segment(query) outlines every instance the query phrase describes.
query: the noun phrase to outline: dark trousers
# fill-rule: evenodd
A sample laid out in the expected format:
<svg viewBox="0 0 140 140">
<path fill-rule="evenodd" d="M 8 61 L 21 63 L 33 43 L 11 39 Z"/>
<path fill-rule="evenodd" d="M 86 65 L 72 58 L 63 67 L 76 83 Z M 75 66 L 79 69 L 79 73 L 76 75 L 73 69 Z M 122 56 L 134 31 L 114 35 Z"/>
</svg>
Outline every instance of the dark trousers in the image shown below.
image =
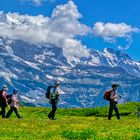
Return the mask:
<svg viewBox="0 0 140 140">
<path fill-rule="evenodd" d="M 57 110 L 57 104 L 56 100 L 51 100 L 52 109 L 48 116 L 49 116 L 53 119 L 54 119 L 56 110 Z"/>
<path fill-rule="evenodd" d="M 14 111 L 17 117 L 20 118 L 20 116 L 17 108 L 15 107 L 10 107 L 10 108 L 6 115 L 6 118 L 9 118 L 13 111 Z"/>
<path fill-rule="evenodd" d="M 1 114 L 3 119 L 4 118 L 5 118 L 6 111 L 4 110 L 6 110 L 6 106 L 1 106 L 0 116 Z"/>
<path fill-rule="evenodd" d="M 120 119 L 120 115 L 117 107 L 117 102 L 111 101 L 110 100 L 110 105 L 109 110 L 108 119 L 110 120 L 112 116 L 113 110 L 115 111 L 117 118 L 118 119 Z"/>
</svg>

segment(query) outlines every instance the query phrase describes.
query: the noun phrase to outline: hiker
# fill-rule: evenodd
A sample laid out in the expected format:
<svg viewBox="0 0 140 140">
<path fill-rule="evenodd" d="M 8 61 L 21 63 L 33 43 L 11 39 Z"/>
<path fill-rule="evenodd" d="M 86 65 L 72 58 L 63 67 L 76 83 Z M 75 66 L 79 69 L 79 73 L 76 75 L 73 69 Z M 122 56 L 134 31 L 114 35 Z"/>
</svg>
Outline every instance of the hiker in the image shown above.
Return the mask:
<svg viewBox="0 0 140 140">
<path fill-rule="evenodd" d="M 17 94 L 18 94 L 18 90 L 14 89 L 12 94 L 11 95 L 10 97 L 9 95 L 9 102 L 10 108 L 6 115 L 6 118 L 9 118 L 13 111 L 14 111 L 16 115 L 19 119 L 24 118 L 20 116 L 18 111 L 19 103 L 18 97 Z"/>
<path fill-rule="evenodd" d="M 6 97 L 7 92 L 8 88 L 6 85 L 3 85 L 2 91 L 1 89 L 0 92 L 0 106 L 1 108 L 0 115 L 2 115 L 2 118 L 5 118 L 6 111 L 5 111 L 7 106 L 8 107 L 9 107 L 7 98 Z"/>
<path fill-rule="evenodd" d="M 60 85 L 58 81 L 55 81 L 54 86 L 53 85 L 50 89 L 49 100 L 49 102 L 52 106 L 52 110 L 51 111 L 48 115 L 48 118 L 52 120 L 56 120 L 55 115 L 56 109 L 57 111 L 57 106 L 59 99 L 59 90 L 58 92 L 59 88 L 59 84 Z"/>
<path fill-rule="evenodd" d="M 117 94 L 117 90 L 119 85 L 118 84 L 114 84 L 113 83 L 112 88 L 110 95 L 110 104 L 108 116 L 108 120 L 111 120 L 112 115 L 113 111 L 114 110 L 116 114 L 118 120 L 119 118 L 120 120 L 120 116 L 118 108 L 117 109 L 118 98 L 121 98 L 121 96 Z"/>
</svg>

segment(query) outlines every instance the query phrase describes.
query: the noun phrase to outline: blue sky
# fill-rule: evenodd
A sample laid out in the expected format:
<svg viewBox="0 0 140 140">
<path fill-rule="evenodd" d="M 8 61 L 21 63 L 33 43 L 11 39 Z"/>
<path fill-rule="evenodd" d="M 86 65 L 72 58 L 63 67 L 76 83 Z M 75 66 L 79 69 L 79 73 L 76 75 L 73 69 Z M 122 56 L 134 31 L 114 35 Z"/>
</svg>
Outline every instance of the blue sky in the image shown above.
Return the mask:
<svg viewBox="0 0 140 140">
<path fill-rule="evenodd" d="M 111 37 L 111 41 L 107 41 L 106 37 L 104 37 L 104 35 L 100 34 L 96 34 L 96 36 L 91 34 L 89 34 L 85 36 L 80 37 L 81 40 L 83 44 L 90 48 L 94 48 L 98 50 L 102 50 L 106 47 L 110 47 L 113 48 L 118 49 L 118 46 L 127 46 L 130 42 L 130 46 L 126 48 L 128 49 L 123 49 L 123 51 L 128 53 L 134 60 L 140 61 L 140 32 L 138 31 L 140 28 L 140 17 L 139 15 L 140 11 L 139 4 L 140 6 L 140 1 L 138 0 L 107 0 L 109 1 L 103 0 L 73 0 L 73 1 L 82 17 L 83 18 L 79 19 L 82 24 L 86 25 L 92 29 L 94 27 L 95 23 L 100 22 L 104 23 L 103 27 L 105 27 L 105 24 L 110 23 L 111 23 L 111 25 L 119 27 L 117 24 L 121 23 L 125 23 L 126 25 L 130 25 L 133 29 L 128 33 L 125 32 L 123 35 L 117 34 L 118 35 L 113 35 L 113 42 L 112 39 L 112 35 Z M 34 2 L 32 2 L 36 0 L 3 0 L 3 1 L 0 5 L 0 11 L 9 12 L 17 12 L 22 15 L 26 14 L 34 16 L 40 15 L 41 14 L 45 16 L 50 17 L 52 13 L 52 12 L 56 6 L 61 4 L 65 4 L 69 1 L 65 0 L 42 0 L 41 3 Z M 137 31 L 135 30 L 137 27 Z M 114 40 L 115 37 L 115 42 Z"/>
</svg>

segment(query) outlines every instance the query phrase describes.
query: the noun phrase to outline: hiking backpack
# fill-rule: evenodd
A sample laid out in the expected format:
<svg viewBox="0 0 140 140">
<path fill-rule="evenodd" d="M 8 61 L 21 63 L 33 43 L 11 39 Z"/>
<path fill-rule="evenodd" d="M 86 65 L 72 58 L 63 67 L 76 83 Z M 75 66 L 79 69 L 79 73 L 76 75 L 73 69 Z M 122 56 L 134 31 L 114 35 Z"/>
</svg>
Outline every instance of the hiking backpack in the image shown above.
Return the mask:
<svg viewBox="0 0 140 140">
<path fill-rule="evenodd" d="M 110 98 L 111 92 L 114 90 L 108 90 L 106 91 L 105 92 L 103 98 L 104 99 L 108 101 L 112 100 Z"/>
<path fill-rule="evenodd" d="M 8 100 L 8 104 L 11 104 L 12 100 L 11 96 L 12 98 L 12 94 L 10 94 L 6 96 L 7 100 Z"/>
<path fill-rule="evenodd" d="M 52 87 L 55 87 L 53 86 L 48 86 L 46 91 L 45 96 L 48 100 L 50 96 L 50 91 Z"/>
</svg>

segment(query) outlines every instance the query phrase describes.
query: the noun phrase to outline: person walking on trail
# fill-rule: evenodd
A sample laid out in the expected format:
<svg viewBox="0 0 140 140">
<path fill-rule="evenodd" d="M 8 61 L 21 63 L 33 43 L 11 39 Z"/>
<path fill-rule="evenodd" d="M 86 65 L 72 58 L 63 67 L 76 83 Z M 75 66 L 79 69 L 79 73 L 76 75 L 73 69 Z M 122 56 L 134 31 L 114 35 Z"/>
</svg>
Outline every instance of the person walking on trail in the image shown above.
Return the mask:
<svg viewBox="0 0 140 140">
<path fill-rule="evenodd" d="M 59 100 L 59 89 L 60 83 L 57 81 L 55 81 L 54 86 L 53 85 L 50 89 L 49 100 L 50 105 L 51 103 L 52 108 L 51 112 L 48 114 L 48 118 L 52 120 L 56 120 L 55 115 L 57 109 L 57 105 Z"/>
<path fill-rule="evenodd" d="M 6 118 L 9 118 L 13 111 L 14 111 L 16 115 L 19 119 L 24 117 L 21 117 L 18 111 L 19 104 L 18 95 L 17 97 L 18 90 L 14 89 L 13 92 L 9 98 L 9 102 L 10 108 L 6 115 Z"/>
<path fill-rule="evenodd" d="M 6 111 L 6 107 L 9 107 L 7 98 L 6 97 L 7 92 L 8 88 L 6 85 L 3 85 L 2 91 L 1 89 L 0 92 L 0 106 L 1 108 L 0 115 L 2 115 L 2 118 L 5 118 Z"/>
<path fill-rule="evenodd" d="M 112 115 L 113 111 L 114 110 L 116 114 L 118 120 L 119 118 L 120 120 L 120 116 L 118 108 L 117 109 L 118 98 L 122 97 L 121 96 L 117 94 L 117 90 L 119 85 L 118 84 L 114 84 L 113 83 L 112 88 L 110 95 L 110 103 L 108 116 L 108 120 L 111 120 Z"/>
</svg>

